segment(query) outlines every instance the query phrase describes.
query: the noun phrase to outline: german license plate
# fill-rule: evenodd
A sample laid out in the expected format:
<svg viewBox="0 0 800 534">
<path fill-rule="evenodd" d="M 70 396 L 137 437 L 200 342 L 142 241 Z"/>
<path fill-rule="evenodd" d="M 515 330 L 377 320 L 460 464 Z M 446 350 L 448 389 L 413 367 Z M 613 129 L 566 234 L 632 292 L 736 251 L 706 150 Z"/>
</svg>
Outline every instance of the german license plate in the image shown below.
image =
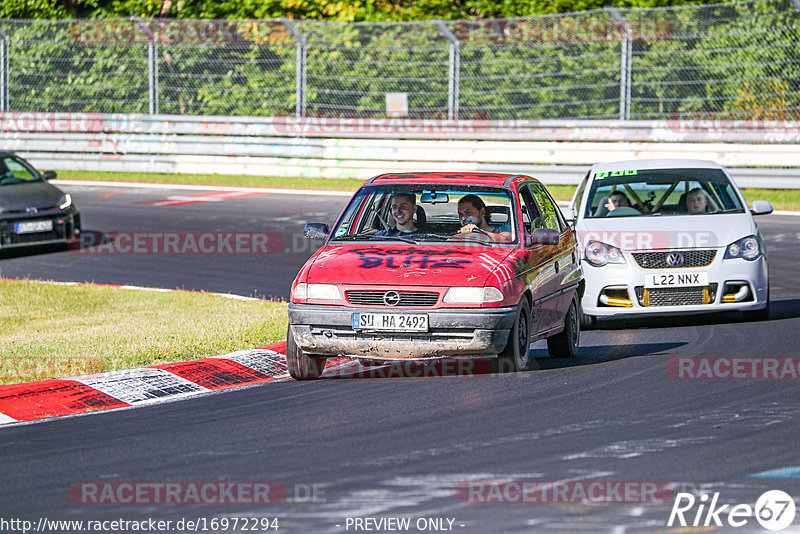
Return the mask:
<svg viewBox="0 0 800 534">
<path fill-rule="evenodd" d="M 708 286 L 708 272 L 682 272 L 680 273 L 671 273 L 645 274 L 645 288 L 649 289 L 679 287 L 685 287 Z"/>
<path fill-rule="evenodd" d="M 352 325 L 355 330 L 409 331 L 418 332 L 428 331 L 428 318 L 427 314 L 407 314 L 385 313 L 363 313 L 357 312 L 352 314 Z"/>
<path fill-rule="evenodd" d="M 15 232 L 18 234 L 51 231 L 53 228 L 53 224 L 52 220 L 43 220 L 39 221 L 20 222 L 15 223 Z"/>
</svg>

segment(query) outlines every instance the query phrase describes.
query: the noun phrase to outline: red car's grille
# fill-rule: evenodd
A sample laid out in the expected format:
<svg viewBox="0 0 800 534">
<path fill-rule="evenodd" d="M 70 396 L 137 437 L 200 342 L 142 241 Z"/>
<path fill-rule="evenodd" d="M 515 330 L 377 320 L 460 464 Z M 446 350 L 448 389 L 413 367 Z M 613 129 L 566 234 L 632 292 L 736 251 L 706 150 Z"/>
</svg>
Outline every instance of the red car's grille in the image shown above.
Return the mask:
<svg viewBox="0 0 800 534">
<path fill-rule="evenodd" d="M 438 293 L 432 292 L 396 291 L 392 290 L 386 291 L 362 290 L 351 290 L 345 292 L 347 299 L 351 304 L 381 307 L 389 307 L 385 298 L 387 293 L 394 293 L 399 295 L 399 300 L 395 306 L 429 307 L 437 303 L 439 297 Z M 397 298 L 393 301 L 390 297 L 388 302 L 394 302 Z"/>
</svg>

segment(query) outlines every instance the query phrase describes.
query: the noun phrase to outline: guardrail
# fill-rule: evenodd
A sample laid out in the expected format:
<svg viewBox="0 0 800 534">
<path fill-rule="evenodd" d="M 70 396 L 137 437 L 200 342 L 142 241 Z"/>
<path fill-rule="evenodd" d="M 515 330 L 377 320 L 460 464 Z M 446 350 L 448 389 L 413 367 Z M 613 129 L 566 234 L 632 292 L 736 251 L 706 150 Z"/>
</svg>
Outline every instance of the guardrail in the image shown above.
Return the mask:
<svg viewBox="0 0 800 534">
<path fill-rule="evenodd" d="M 18 152 L 39 167 L 46 169 L 325 177 L 336 178 L 367 178 L 381 172 L 417 170 L 444 170 L 527 173 L 551 184 L 576 184 L 591 163 L 646 158 L 689 158 L 714 160 L 728 167 L 739 185 L 746 187 L 800 188 L 800 124 L 790 123 L 677 118 L 673 121 L 469 121 L 385 119 L 245 118 L 89 114 L 81 113 L 0 113 L 0 149 Z"/>
</svg>

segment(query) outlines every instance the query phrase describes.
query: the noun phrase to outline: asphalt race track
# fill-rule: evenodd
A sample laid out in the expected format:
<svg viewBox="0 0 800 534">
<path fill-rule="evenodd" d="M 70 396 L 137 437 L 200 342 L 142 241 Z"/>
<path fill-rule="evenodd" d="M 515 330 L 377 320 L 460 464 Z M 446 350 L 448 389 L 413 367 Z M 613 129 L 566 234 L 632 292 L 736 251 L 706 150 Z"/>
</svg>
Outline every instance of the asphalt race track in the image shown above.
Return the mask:
<svg viewBox="0 0 800 534">
<path fill-rule="evenodd" d="M 651 321 L 603 322 L 599 330 L 582 334 L 582 357 L 572 360 L 549 360 L 540 344 L 534 350 L 536 370 L 504 376 L 477 374 L 466 377 L 405 378 L 389 371 L 370 378 L 353 378 L 359 367 L 316 382 L 273 382 L 171 403 L 0 428 L 3 483 L 0 487 L 0 518 L 64 520 L 202 520 L 210 528 L 212 518 L 279 518 L 280 532 L 451 531 L 466 533 L 517 532 L 701 532 L 714 494 L 717 506 L 730 505 L 719 517 L 722 532 L 763 532 L 753 516 L 737 529 L 728 524 L 732 504 L 751 505 L 768 489 L 800 497 L 800 379 L 696 379 L 676 377 L 674 363 L 680 358 L 744 357 L 758 360 L 800 356 L 800 290 L 797 245 L 800 240 L 800 217 L 773 215 L 758 218 L 769 249 L 772 316 L 766 323 L 744 322 L 737 315 Z M 289 284 L 311 249 L 298 244 L 287 253 L 260 255 L 83 254 L 51 250 L 2 258 L 2 276 L 158 286 L 286 297 Z M 332 221 L 347 198 L 275 194 L 176 206 L 136 203 L 198 193 L 118 189 L 66 187 L 83 213 L 84 229 L 100 232 L 278 232 L 291 244 L 306 221 Z M 121 484 L 210 483 L 271 483 L 287 492 L 273 503 L 181 503 L 125 502 L 117 496 L 97 505 L 74 488 L 119 488 Z M 596 482 L 618 487 L 658 487 L 661 499 L 647 500 L 606 492 L 611 502 L 587 502 L 574 491 Z M 477 502 L 508 481 L 522 483 L 569 482 L 561 498 L 521 498 L 519 492 L 496 493 L 494 502 Z M 678 492 L 697 494 L 697 503 L 684 514 L 689 528 L 666 524 Z M 411 518 L 410 529 L 400 530 L 387 518 Z M 798 518 L 783 532 L 800 532 Z"/>
<path fill-rule="evenodd" d="M 81 213 L 85 244 L 96 246 L 67 250 L 62 247 L 41 247 L 34 251 L 5 251 L 0 258 L 3 277 L 120 284 L 229 293 L 247 296 L 288 299 L 290 284 L 305 261 L 321 243 L 302 238 L 302 229 L 305 223 L 318 221 L 333 222 L 347 200 L 347 196 L 330 196 L 267 194 L 240 197 L 213 191 L 74 186 L 59 186 L 71 194 Z M 215 242 L 207 241 L 206 245 L 214 248 L 215 253 L 198 253 L 182 239 L 171 250 L 163 246 L 165 235 L 184 236 L 188 231 L 197 235 L 223 233 L 229 236 L 226 247 L 212 247 Z M 250 234 L 266 235 L 268 254 L 252 253 L 260 250 L 251 239 L 244 239 L 242 253 L 237 253 L 236 234 L 248 238 Z M 137 235 L 143 253 L 135 253 Z M 159 247 L 154 254 L 147 253 L 152 243 Z M 114 243 L 113 247 L 103 247 L 104 243 Z M 153 235 L 161 236 L 161 240 L 153 240 Z"/>
</svg>

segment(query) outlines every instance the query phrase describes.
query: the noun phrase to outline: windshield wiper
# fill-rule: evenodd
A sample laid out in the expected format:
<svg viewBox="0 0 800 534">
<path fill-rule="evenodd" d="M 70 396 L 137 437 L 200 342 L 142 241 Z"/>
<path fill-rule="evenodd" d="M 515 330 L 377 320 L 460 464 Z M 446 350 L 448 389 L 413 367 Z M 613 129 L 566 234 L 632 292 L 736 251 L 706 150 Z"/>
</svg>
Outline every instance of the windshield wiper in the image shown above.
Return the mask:
<svg viewBox="0 0 800 534">
<path fill-rule="evenodd" d="M 451 236 L 445 236 L 440 234 L 430 233 L 419 233 L 417 234 L 413 234 L 414 239 L 415 238 L 431 238 L 444 241 L 449 240 Z"/>
<path fill-rule="evenodd" d="M 729 213 L 740 213 L 741 211 L 740 209 L 736 208 L 730 208 L 728 209 L 719 209 L 706 213 L 707 214 Z"/>
<path fill-rule="evenodd" d="M 393 236 L 370 234 L 358 234 L 354 235 L 345 235 L 332 238 L 332 241 L 349 241 L 358 240 L 379 239 L 394 240 L 403 242 L 411 244 L 416 244 L 416 242 L 410 239 L 399 236 Z"/>
</svg>

